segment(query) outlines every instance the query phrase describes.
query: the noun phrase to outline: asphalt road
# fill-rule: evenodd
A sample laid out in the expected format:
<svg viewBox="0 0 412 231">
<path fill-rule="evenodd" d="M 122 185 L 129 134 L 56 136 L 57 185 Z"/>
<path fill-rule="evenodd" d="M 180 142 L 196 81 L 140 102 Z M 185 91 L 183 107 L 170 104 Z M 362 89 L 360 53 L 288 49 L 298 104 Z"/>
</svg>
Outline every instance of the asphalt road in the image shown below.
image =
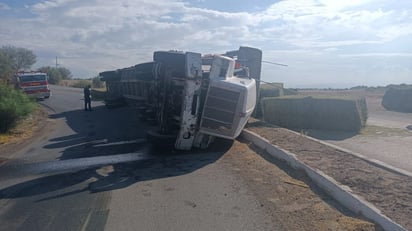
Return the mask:
<svg viewBox="0 0 412 231">
<path fill-rule="evenodd" d="M 81 89 L 52 86 L 53 96 L 49 99 L 41 102 L 49 111 L 48 130 L 34 139 L 32 143 L 11 153 L 12 161 L 0 167 L 0 230 L 167 230 L 254 230 L 277 229 L 277 225 L 268 220 L 254 196 L 242 190 L 231 194 L 234 183 L 241 190 L 243 184 L 236 175 L 216 163 L 231 144 L 223 141 L 208 153 L 196 152 L 188 152 L 180 153 L 165 149 L 162 150 L 148 145 L 145 141 L 146 130 L 151 127 L 141 122 L 133 115 L 137 112 L 131 107 L 108 109 L 98 102 L 92 102 L 93 111 L 83 111 L 84 102 Z M 240 212 L 240 208 L 249 208 Z"/>
</svg>

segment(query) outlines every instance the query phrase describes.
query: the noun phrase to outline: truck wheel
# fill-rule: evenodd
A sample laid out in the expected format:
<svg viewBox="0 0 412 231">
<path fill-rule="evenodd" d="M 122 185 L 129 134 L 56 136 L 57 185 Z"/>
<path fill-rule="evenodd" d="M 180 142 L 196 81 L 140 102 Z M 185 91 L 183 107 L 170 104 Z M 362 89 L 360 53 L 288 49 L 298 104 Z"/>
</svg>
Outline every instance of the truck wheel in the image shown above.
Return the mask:
<svg viewBox="0 0 412 231">
<path fill-rule="evenodd" d="M 175 140 L 176 140 L 176 136 L 177 135 L 168 133 L 170 134 L 159 133 L 161 132 L 157 129 L 152 129 L 154 130 L 149 130 L 146 135 L 148 142 L 152 144 L 152 145 L 165 147 L 166 146 L 174 146 Z"/>
</svg>

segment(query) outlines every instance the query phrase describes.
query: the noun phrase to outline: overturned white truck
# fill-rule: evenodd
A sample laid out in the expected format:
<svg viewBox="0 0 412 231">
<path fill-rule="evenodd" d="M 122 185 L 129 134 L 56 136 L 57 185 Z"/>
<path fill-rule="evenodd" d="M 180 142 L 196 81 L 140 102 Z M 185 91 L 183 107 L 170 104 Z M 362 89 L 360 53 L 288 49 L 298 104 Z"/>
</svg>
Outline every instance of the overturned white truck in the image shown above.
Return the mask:
<svg viewBox="0 0 412 231">
<path fill-rule="evenodd" d="M 100 73 L 101 80 L 106 82 L 107 92 L 107 105 L 114 100 L 122 99 L 139 106 L 141 118 L 156 122 L 156 129 L 147 132 L 147 140 L 158 145 L 172 145 L 179 150 L 189 150 L 194 147 L 199 148 L 206 148 L 211 144 L 215 137 L 234 139 L 239 135 L 253 112 L 256 104 L 258 85 L 255 79 L 260 79 L 262 53 L 259 49 L 248 47 L 240 47 L 239 50 L 231 51 L 218 55 L 202 55 L 198 53 L 189 52 L 161 51 L 154 52 L 153 61 L 139 64 L 134 66 Z"/>
</svg>

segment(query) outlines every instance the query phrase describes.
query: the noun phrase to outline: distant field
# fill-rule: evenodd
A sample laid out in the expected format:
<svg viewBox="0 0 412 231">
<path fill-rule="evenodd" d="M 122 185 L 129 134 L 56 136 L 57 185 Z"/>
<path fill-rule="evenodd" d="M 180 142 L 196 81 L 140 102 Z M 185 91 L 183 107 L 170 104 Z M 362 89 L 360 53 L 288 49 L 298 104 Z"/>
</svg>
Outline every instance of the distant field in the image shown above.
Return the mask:
<svg viewBox="0 0 412 231">
<path fill-rule="evenodd" d="M 92 84 L 92 81 L 90 80 L 63 80 L 57 85 L 68 87 L 82 88 L 86 85 L 88 84 Z M 104 87 L 100 88 L 96 88 L 92 86 L 93 90 L 100 91 L 106 91 L 106 88 Z"/>
<path fill-rule="evenodd" d="M 63 80 L 59 82 L 61 83 L 57 84 L 61 86 L 72 87 L 76 87 L 80 88 L 80 85 L 90 84 L 92 83 L 91 80 L 87 80 L 83 79 L 85 80 Z"/>
</svg>

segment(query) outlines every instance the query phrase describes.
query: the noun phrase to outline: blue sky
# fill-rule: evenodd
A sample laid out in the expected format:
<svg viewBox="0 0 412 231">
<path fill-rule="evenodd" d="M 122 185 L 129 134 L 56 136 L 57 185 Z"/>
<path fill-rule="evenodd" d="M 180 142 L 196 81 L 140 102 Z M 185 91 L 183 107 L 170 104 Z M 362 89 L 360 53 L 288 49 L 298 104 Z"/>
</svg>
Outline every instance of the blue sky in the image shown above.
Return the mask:
<svg viewBox="0 0 412 231">
<path fill-rule="evenodd" d="M 233 50 L 242 45 L 256 47 L 262 49 L 265 61 L 287 64 L 287 68 L 266 63 L 262 64 L 262 80 L 273 82 L 281 82 L 290 88 L 313 87 L 330 88 L 343 88 L 361 85 L 374 86 L 384 86 L 390 84 L 412 83 L 412 1 L 370 0 L 345 1 L 331 0 L 286 0 L 282 1 L 206 0 L 179 1 L 167 0 L 87 0 L 50 0 L 46 1 L 34 0 L 9 1 L 0 1 L 0 45 L 10 45 L 30 49 L 38 56 L 36 66 L 54 66 L 56 55 L 60 65 L 70 69 L 74 77 L 87 78 L 96 76 L 102 71 L 126 67 L 151 60 L 153 52 L 157 50 L 178 50 L 205 53 L 222 53 L 228 50 Z"/>
</svg>

